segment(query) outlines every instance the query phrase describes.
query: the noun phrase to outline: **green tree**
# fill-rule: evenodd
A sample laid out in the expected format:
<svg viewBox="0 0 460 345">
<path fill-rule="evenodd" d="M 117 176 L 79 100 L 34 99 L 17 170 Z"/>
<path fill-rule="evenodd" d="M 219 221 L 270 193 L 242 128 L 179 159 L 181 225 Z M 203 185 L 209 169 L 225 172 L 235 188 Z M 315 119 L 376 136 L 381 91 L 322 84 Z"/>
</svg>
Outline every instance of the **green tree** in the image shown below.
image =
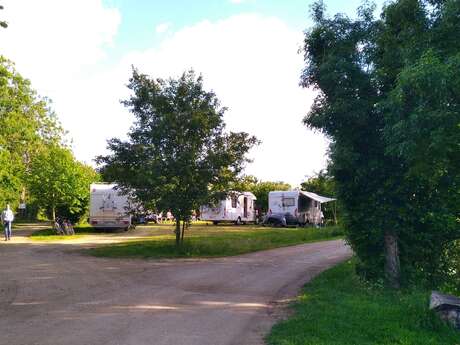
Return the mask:
<svg viewBox="0 0 460 345">
<path fill-rule="evenodd" d="M 74 172 L 75 174 L 74 181 L 76 188 L 72 202 L 63 203 L 57 206 L 56 210 L 58 215 L 68 219 L 73 223 L 77 223 L 88 217 L 89 215 L 90 190 L 89 188 L 91 183 L 98 182 L 100 181 L 100 175 L 96 172 L 94 168 L 76 160 L 74 162 Z"/>
<path fill-rule="evenodd" d="M 407 283 L 414 281 L 438 285 L 449 269 L 445 254 L 455 238 L 460 238 L 459 213 L 459 94 L 460 77 L 458 73 L 460 45 L 456 37 L 460 29 L 459 11 L 460 3 L 454 0 L 431 1 L 413 0 L 398 0 L 386 5 L 379 20 L 373 18 L 374 5 L 364 5 L 358 11 L 358 19 L 352 20 L 343 15 L 326 17 L 324 4 L 320 1 L 313 6 L 314 27 L 306 33 L 304 47 L 306 67 L 302 75 L 303 86 L 314 87 L 320 92 L 305 120 L 307 125 L 323 132 L 332 139 L 330 172 L 335 178 L 337 196 L 343 203 L 348 240 L 359 259 L 358 271 L 368 278 L 385 277 L 391 286 L 399 287 L 401 281 Z"/>
<path fill-rule="evenodd" d="M 126 193 L 132 192 L 137 200 L 148 208 L 152 207 L 159 210 L 171 210 L 176 219 L 176 244 L 179 246 L 184 233 L 184 227 L 180 228 L 180 222 L 187 223 L 190 219 L 193 210 L 218 198 L 220 192 L 228 191 L 231 182 L 235 181 L 248 161 L 246 154 L 258 141 L 246 133 L 225 133 L 223 116 L 226 109 L 221 106 L 215 94 L 204 90 L 201 76 L 197 78 L 192 71 L 185 73 L 178 79 L 153 79 L 134 70 L 129 85 L 134 94 L 124 103 L 135 116 L 136 120 L 128 135 L 130 140 L 111 139 L 108 144 L 112 154 L 97 159 L 103 164 L 102 171 L 105 179 L 117 182 Z"/>
<path fill-rule="evenodd" d="M 67 148 L 55 145 L 51 145 L 44 148 L 36 155 L 32 159 L 28 173 L 28 184 L 30 192 L 38 206 L 45 210 L 50 214 L 54 222 L 58 209 L 61 213 L 58 215 L 70 218 L 74 222 L 78 220 L 84 213 L 87 209 L 89 202 L 89 184 L 98 180 L 98 175 L 93 169 L 77 161 L 73 156 L 72 152 Z"/>
<path fill-rule="evenodd" d="M 310 177 L 305 181 L 301 183 L 301 190 L 312 192 L 321 195 L 332 197 L 335 195 L 335 189 L 333 177 L 328 174 L 326 170 L 322 170 Z"/>
<path fill-rule="evenodd" d="M 15 208 L 25 187 L 24 178 L 32 157 L 39 151 L 42 146 L 58 142 L 63 134 L 54 114 L 49 109 L 47 100 L 39 98 L 31 87 L 29 81 L 25 79 L 16 71 L 12 62 L 0 56 L 0 204 L 10 203 Z"/>
</svg>

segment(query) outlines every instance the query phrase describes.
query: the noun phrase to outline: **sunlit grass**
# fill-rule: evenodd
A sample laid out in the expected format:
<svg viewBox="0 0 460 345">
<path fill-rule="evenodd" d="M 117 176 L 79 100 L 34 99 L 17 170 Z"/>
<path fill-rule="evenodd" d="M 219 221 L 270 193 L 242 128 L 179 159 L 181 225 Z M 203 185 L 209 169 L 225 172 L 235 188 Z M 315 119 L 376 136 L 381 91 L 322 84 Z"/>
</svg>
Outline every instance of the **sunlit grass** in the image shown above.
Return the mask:
<svg viewBox="0 0 460 345">
<path fill-rule="evenodd" d="M 413 291 L 393 292 L 367 284 L 360 280 L 355 273 L 353 261 L 349 261 L 321 274 L 310 283 L 306 285 L 297 302 L 293 307 L 295 314 L 287 320 L 275 325 L 267 339 L 268 345 L 453 345 L 460 344 L 460 333 L 454 330 L 439 320 L 433 313 L 428 310 L 429 291 Z"/>
<path fill-rule="evenodd" d="M 107 257 L 129 257 L 152 258 L 195 257 L 209 257 L 228 256 L 292 245 L 317 241 L 339 238 L 343 234 L 339 227 L 321 228 L 269 228 L 252 225 L 243 226 L 221 225 L 217 226 L 193 225 L 186 233 L 184 242 L 179 248 L 175 244 L 174 226 L 156 225 L 142 228 L 152 230 L 152 235 L 141 239 L 135 239 L 120 243 L 90 249 L 89 253 L 96 256 Z"/>
</svg>

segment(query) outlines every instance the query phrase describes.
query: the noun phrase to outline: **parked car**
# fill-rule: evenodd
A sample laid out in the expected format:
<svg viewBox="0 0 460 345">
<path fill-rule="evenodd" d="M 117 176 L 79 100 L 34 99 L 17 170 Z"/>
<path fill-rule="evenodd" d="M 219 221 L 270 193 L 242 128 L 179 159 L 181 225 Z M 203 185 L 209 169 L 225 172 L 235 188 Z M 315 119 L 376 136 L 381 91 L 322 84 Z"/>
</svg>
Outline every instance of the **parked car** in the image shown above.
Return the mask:
<svg viewBox="0 0 460 345">
<path fill-rule="evenodd" d="M 298 219 L 288 212 L 284 213 L 275 213 L 267 214 L 264 219 L 262 223 L 262 225 L 264 225 L 283 226 L 284 227 L 290 225 L 298 225 Z"/>
</svg>

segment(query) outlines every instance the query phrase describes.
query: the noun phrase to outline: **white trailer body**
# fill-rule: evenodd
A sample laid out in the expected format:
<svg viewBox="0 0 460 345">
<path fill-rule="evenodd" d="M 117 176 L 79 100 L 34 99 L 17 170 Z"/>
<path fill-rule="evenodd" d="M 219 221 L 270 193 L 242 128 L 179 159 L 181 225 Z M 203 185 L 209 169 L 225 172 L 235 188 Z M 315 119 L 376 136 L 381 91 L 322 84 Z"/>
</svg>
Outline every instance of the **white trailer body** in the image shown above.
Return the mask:
<svg viewBox="0 0 460 345">
<path fill-rule="evenodd" d="M 269 192 L 269 213 L 281 213 L 285 214 L 288 213 L 297 219 L 299 224 L 320 224 L 322 221 L 322 217 L 321 204 L 335 200 L 335 199 L 324 197 L 311 192 L 295 190 L 296 191 L 275 191 Z"/>
<path fill-rule="evenodd" d="M 249 192 L 231 192 L 225 200 L 221 200 L 215 205 L 208 205 L 200 207 L 200 219 L 206 221 L 211 221 L 216 224 L 220 222 L 233 222 L 237 223 L 254 222 L 256 221 L 255 199 L 256 200 L 255 195 Z"/>
<path fill-rule="evenodd" d="M 99 183 L 90 184 L 90 210 L 89 221 L 92 227 L 103 229 L 114 229 L 121 228 L 128 229 L 131 225 L 131 216 L 128 212 L 129 208 L 129 202 L 127 196 L 123 195 L 116 189 L 117 185 L 115 184 Z"/>
</svg>

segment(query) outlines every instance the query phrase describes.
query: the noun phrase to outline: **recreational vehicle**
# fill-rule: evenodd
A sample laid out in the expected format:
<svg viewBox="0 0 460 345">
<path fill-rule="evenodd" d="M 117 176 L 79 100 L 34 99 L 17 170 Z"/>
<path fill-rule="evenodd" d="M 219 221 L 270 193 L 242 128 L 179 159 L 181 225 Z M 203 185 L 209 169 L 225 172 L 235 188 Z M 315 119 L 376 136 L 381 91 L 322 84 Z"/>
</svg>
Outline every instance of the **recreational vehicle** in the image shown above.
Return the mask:
<svg viewBox="0 0 460 345">
<path fill-rule="evenodd" d="M 320 224 L 322 221 L 322 217 L 321 204 L 335 200 L 335 199 L 324 197 L 311 192 L 307 192 L 298 190 L 292 191 L 275 191 L 269 192 L 269 214 L 276 213 L 288 214 L 297 219 L 297 223 L 302 225 L 311 224 Z"/>
<path fill-rule="evenodd" d="M 231 192 L 226 198 L 220 201 L 215 205 L 202 206 L 200 209 L 200 219 L 206 221 L 211 221 L 215 224 L 222 222 L 234 222 L 235 224 L 239 224 L 249 222 L 256 222 L 256 217 L 255 202 L 256 198 L 255 195 L 249 192 Z"/>
<path fill-rule="evenodd" d="M 116 189 L 117 185 L 115 184 L 99 183 L 90 184 L 90 211 L 89 220 L 91 225 L 96 228 L 114 229 L 121 228 L 128 229 L 131 225 L 131 216 L 128 212 L 129 204 L 127 196 L 123 195 Z"/>
</svg>

